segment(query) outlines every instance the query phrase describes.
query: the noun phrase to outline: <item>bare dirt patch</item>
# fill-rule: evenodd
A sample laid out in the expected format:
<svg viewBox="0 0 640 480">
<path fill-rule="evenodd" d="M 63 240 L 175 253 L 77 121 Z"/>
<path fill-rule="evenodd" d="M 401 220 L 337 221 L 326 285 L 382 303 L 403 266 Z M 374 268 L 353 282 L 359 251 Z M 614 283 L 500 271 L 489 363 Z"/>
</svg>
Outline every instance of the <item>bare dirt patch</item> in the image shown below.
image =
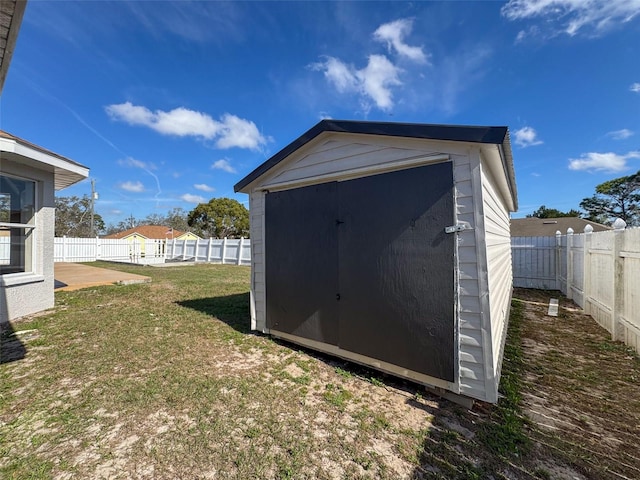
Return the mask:
<svg viewBox="0 0 640 480">
<path fill-rule="evenodd" d="M 523 394 L 525 410 L 538 428 L 534 438 L 540 448 L 551 450 L 571 463 L 586 478 L 640 478 L 640 362 L 633 352 L 620 343 L 611 341 L 609 335 L 571 301 L 560 297 L 560 313 L 558 317 L 546 317 L 546 305 L 551 296 L 558 298 L 559 294 L 532 290 L 517 290 L 515 296 L 525 302 L 524 351 L 527 361 L 525 386 Z"/>
</svg>

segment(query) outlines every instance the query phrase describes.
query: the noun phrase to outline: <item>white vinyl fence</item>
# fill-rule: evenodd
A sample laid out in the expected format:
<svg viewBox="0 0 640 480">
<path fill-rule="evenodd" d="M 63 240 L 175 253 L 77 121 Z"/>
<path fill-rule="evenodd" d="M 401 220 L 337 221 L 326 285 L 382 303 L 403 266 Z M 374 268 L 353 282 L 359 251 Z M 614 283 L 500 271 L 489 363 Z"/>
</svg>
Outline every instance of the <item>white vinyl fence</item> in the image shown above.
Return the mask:
<svg viewBox="0 0 640 480">
<path fill-rule="evenodd" d="M 616 222 L 614 230 L 594 233 L 590 231 L 575 235 L 570 229 L 567 234 L 554 237 L 512 237 L 512 256 L 515 287 L 559 290 L 581 307 L 599 324 L 611 333 L 612 339 L 623 341 L 640 353 L 640 228 L 625 229 L 624 223 Z"/>
<path fill-rule="evenodd" d="M 153 264 L 182 261 L 220 263 L 242 265 L 251 265 L 251 248 L 249 239 L 225 239 L 189 240 L 157 240 L 153 239 L 139 240 L 86 238 L 56 237 L 54 243 L 54 262 L 87 262 L 101 260 L 143 264 Z M 3 247 L 0 243 L 0 253 Z"/>
</svg>

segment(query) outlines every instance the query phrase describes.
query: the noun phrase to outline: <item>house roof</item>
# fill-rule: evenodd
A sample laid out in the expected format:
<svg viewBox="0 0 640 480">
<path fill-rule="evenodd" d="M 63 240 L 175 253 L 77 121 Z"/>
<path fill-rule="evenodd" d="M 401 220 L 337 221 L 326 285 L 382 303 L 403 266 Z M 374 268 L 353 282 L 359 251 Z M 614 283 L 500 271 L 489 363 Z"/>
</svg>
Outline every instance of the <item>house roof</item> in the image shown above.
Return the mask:
<svg viewBox="0 0 640 480">
<path fill-rule="evenodd" d="M 558 230 L 563 234 L 566 234 L 568 229 L 572 228 L 575 233 L 583 233 L 586 226 L 590 224 L 595 232 L 611 230 L 611 227 L 577 217 L 543 218 L 531 217 L 533 218 L 512 219 L 510 229 L 512 237 L 554 236 Z"/>
<path fill-rule="evenodd" d="M 54 184 L 56 191 L 72 185 L 88 177 L 89 172 L 89 168 L 81 164 L 43 148 L 18 137 L 7 132 L 0 130 L 0 158 L 13 161 L 39 169 L 54 172 Z"/>
<path fill-rule="evenodd" d="M 515 176 L 508 130 L 507 126 L 471 126 L 382 122 L 348 121 L 327 119 L 320 122 L 255 169 L 234 186 L 234 191 L 238 192 L 281 162 L 294 152 L 324 132 L 350 133 L 425 139 L 455 141 L 499 145 L 501 149 L 503 165 L 507 174 L 509 187 L 515 203 L 517 204 L 517 197 L 515 185 Z"/>
<path fill-rule="evenodd" d="M 1 93 L 7 74 L 15 46 L 24 13 L 26 6 L 26 0 L 3 0 L 0 3 L 0 93 Z"/>
<path fill-rule="evenodd" d="M 171 227 L 158 225 L 143 225 L 105 236 L 104 238 L 111 239 L 121 239 L 129 236 L 135 234 L 143 236 L 149 239 L 171 239 L 179 237 L 188 232 L 186 232 L 173 229 Z"/>
</svg>

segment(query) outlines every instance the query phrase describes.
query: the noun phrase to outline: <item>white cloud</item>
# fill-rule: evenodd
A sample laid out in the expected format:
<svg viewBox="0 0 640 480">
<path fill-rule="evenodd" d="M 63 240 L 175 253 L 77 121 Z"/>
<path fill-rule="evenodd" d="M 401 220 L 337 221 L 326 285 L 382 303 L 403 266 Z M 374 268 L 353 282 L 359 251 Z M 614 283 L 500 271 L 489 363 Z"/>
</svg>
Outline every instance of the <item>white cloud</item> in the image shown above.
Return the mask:
<svg viewBox="0 0 640 480">
<path fill-rule="evenodd" d="M 152 163 L 146 163 L 142 161 L 135 159 L 131 157 L 126 157 L 128 158 L 118 160 L 118 164 L 122 166 L 128 167 L 139 168 L 145 170 L 152 170 L 156 168 Z"/>
<path fill-rule="evenodd" d="M 526 147 L 538 145 L 543 143 L 537 136 L 537 132 L 532 127 L 526 126 L 514 132 L 515 142 L 518 146 L 525 148 Z"/>
<path fill-rule="evenodd" d="M 229 173 L 236 173 L 236 171 L 227 159 L 221 159 L 214 162 L 211 167 L 213 169 L 217 169 L 222 170 Z"/>
<path fill-rule="evenodd" d="M 625 128 L 620 130 L 608 132 L 607 135 L 608 136 L 615 140 L 623 140 L 628 138 L 634 135 L 634 132 L 630 130 Z"/>
<path fill-rule="evenodd" d="M 179 198 L 186 202 L 191 203 L 197 204 L 206 202 L 206 200 L 204 197 L 197 195 L 190 194 L 186 193 L 188 194 L 184 194 Z"/>
<path fill-rule="evenodd" d="M 638 93 L 640 93 L 640 82 L 634 82 L 630 87 L 630 91 Z"/>
<path fill-rule="evenodd" d="M 179 107 L 169 111 L 157 110 L 153 112 L 146 107 L 133 105 L 129 102 L 105 106 L 105 111 L 113 120 L 122 121 L 131 125 L 145 126 L 165 135 L 198 137 L 207 140 L 214 140 L 217 147 L 221 149 L 226 149 L 234 147 L 258 150 L 270 140 L 263 136 L 253 122 L 227 113 L 223 115 L 219 121 L 204 113 Z"/>
<path fill-rule="evenodd" d="M 510 0 L 501 9 L 502 15 L 511 21 L 538 18 L 544 21 L 544 25 L 551 28 L 553 34 L 562 33 L 573 36 L 582 31 L 587 31 L 592 34 L 599 35 L 613 28 L 619 24 L 629 22 L 640 13 L 640 0 Z M 525 33 L 520 32 L 517 36 L 520 40 Z"/>
<path fill-rule="evenodd" d="M 215 188 L 210 186 L 206 184 L 195 184 L 193 185 L 195 189 L 206 192 L 211 192 L 215 191 Z"/>
<path fill-rule="evenodd" d="M 357 78 L 361 81 L 362 88 L 367 95 L 372 98 L 378 107 L 383 110 L 389 110 L 393 105 L 392 94 L 389 87 L 402 84 L 398 76 L 400 69 L 395 66 L 384 55 L 370 55 L 367 67 L 357 72 Z"/>
<path fill-rule="evenodd" d="M 126 191 L 134 193 L 139 193 L 144 191 L 145 189 L 143 184 L 139 181 L 134 182 L 130 181 L 125 181 L 127 182 L 122 182 L 119 184 L 119 188 Z"/>
<path fill-rule="evenodd" d="M 627 160 L 632 159 L 640 159 L 640 151 L 633 151 L 623 155 L 619 155 L 611 152 L 605 153 L 600 153 L 592 152 L 584 154 L 578 159 L 570 159 L 569 164 L 569 169 L 572 170 L 600 171 L 616 173 L 628 169 Z"/>
<path fill-rule="evenodd" d="M 413 19 L 401 19 L 381 25 L 373 34 L 375 39 L 381 42 L 386 43 L 389 50 L 394 49 L 398 54 L 418 63 L 428 63 L 428 57 L 424 52 L 422 47 L 410 46 L 404 42 L 405 37 L 411 33 L 413 25 Z"/>
<path fill-rule="evenodd" d="M 378 108 L 384 111 L 390 110 L 394 105 L 391 87 L 402 85 L 398 74 L 402 71 L 392 63 L 383 55 L 369 55 L 366 68 L 358 70 L 333 57 L 328 57 L 325 62 L 313 64 L 311 68 L 324 72 L 325 77 L 336 89 L 340 93 L 358 93 L 363 103 L 368 104 L 371 99 Z"/>
</svg>

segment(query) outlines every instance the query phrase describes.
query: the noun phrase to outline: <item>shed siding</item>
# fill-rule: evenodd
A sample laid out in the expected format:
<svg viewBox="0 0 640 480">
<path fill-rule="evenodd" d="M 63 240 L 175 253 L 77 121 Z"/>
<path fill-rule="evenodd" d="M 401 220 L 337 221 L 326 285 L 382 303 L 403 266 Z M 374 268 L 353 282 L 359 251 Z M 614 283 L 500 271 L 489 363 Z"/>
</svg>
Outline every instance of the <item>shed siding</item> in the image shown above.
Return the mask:
<svg viewBox="0 0 640 480">
<path fill-rule="evenodd" d="M 485 393 L 481 322 L 481 306 L 478 298 L 479 294 L 478 271 L 475 236 L 473 230 L 466 230 L 457 234 L 458 238 L 457 247 L 458 273 L 458 303 L 457 307 L 459 322 L 458 338 L 459 346 L 459 385 L 460 393 L 484 400 Z M 453 157 L 454 165 L 454 173 L 456 216 L 456 223 L 468 222 L 471 227 L 475 229 L 474 210 L 474 202 L 471 166 L 469 155 Z"/>
<path fill-rule="evenodd" d="M 413 139 L 399 139 L 391 137 L 377 138 L 353 134 L 335 134 L 322 137 L 294 153 L 289 158 L 273 168 L 273 172 L 260 183 L 261 188 L 273 190 L 299 185 L 318 183 L 329 180 L 326 176 L 339 180 L 348 177 L 350 173 L 367 174 L 367 170 L 378 173 L 374 170 L 386 169 L 393 170 L 442 161 L 444 155 L 465 154 L 465 150 L 453 142 L 417 140 Z"/>
<path fill-rule="evenodd" d="M 252 278 L 250 294 L 253 300 L 253 307 L 251 310 L 251 325 L 252 329 L 266 333 L 266 297 L 264 255 L 264 206 L 264 192 L 254 190 L 250 195 L 250 224 L 251 246 L 251 274 Z"/>
<path fill-rule="evenodd" d="M 502 349 L 510 293 L 511 265 L 510 257 L 509 214 L 494 181 L 482 170 L 480 148 L 454 142 L 386 137 L 382 138 L 341 133 L 321 136 L 293 153 L 252 186 L 250 201 L 252 260 L 252 328 L 267 333 L 266 320 L 266 306 L 264 225 L 265 221 L 264 188 L 273 191 L 328 181 L 330 176 L 338 180 L 349 177 L 350 171 L 362 176 L 380 172 L 379 167 L 395 169 L 440 162 L 448 156 L 453 163 L 455 216 L 451 223 L 467 222 L 472 229 L 457 233 L 456 255 L 458 276 L 456 298 L 458 346 L 457 358 L 458 372 L 453 391 L 478 399 L 495 401 L 495 373 L 500 357 L 496 353 Z M 489 272 L 485 272 L 481 263 L 486 254 Z M 496 320 L 489 324 L 489 309 Z M 481 232 L 486 228 L 486 240 Z"/>
<path fill-rule="evenodd" d="M 510 235 L 510 221 L 508 209 L 505 201 L 498 191 L 495 179 L 489 170 L 482 167 L 482 191 L 484 210 L 486 251 L 487 259 L 489 301 L 492 337 L 493 361 L 493 367 L 496 377 L 499 377 L 500 363 L 502 356 L 510 306 L 512 279 L 512 269 Z"/>
</svg>

